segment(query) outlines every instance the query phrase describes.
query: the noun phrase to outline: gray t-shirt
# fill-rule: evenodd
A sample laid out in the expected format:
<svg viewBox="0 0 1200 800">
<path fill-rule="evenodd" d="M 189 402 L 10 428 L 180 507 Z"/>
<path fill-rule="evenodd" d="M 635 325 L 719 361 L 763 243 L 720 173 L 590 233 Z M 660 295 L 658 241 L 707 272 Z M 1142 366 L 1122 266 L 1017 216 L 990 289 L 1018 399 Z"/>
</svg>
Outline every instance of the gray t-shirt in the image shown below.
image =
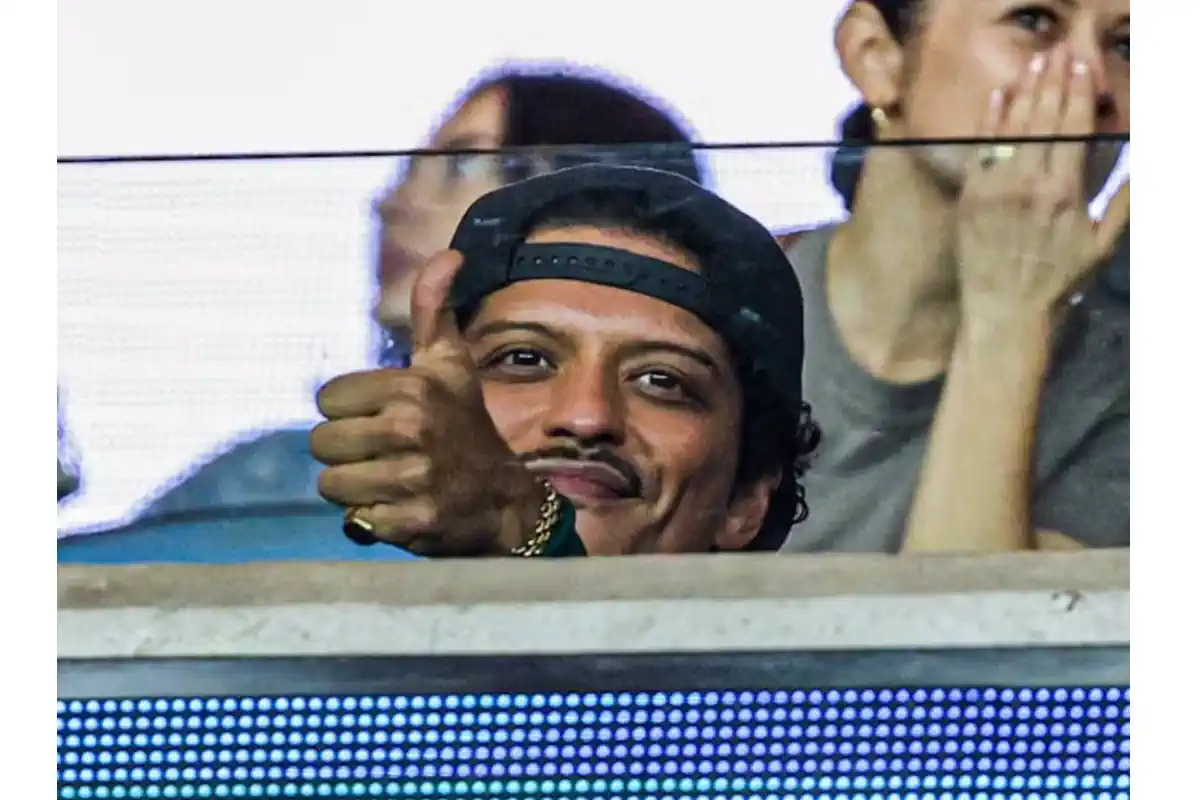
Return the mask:
<svg viewBox="0 0 1200 800">
<path fill-rule="evenodd" d="M 852 360 L 835 328 L 827 303 L 826 265 L 832 226 L 804 234 L 788 251 L 804 290 L 806 320 L 805 389 L 823 436 L 811 468 L 803 480 L 811 516 L 794 528 L 782 549 L 786 552 L 836 551 L 898 552 L 942 386 L 942 379 L 902 386 L 880 382 Z M 1056 531 L 1093 547 L 1129 545 L 1129 307 L 1110 300 L 1101 292 L 1088 292 L 1072 309 L 1059 334 L 1040 409 L 1034 470 L 1032 521 L 1034 529 Z"/>
</svg>

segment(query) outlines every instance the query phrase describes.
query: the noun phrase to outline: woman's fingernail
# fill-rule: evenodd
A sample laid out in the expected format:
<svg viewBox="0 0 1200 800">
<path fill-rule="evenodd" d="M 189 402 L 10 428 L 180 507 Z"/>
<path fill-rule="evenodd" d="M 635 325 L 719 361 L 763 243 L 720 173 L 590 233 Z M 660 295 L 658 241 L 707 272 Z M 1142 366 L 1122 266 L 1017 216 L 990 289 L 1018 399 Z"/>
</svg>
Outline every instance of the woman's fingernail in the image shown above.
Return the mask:
<svg viewBox="0 0 1200 800">
<path fill-rule="evenodd" d="M 996 111 L 1002 106 L 1005 94 L 1004 88 L 996 88 L 991 93 L 989 99 L 989 106 L 992 111 Z"/>
<path fill-rule="evenodd" d="M 1072 69 L 1073 73 L 1080 76 L 1084 76 L 1089 72 L 1090 68 L 1086 60 L 1080 59 L 1076 59 L 1072 65 Z"/>
<path fill-rule="evenodd" d="M 1046 56 L 1042 53 L 1038 53 L 1031 61 L 1029 65 L 1029 70 L 1034 74 L 1039 74 L 1044 70 L 1046 62 Z"/>
</svg>

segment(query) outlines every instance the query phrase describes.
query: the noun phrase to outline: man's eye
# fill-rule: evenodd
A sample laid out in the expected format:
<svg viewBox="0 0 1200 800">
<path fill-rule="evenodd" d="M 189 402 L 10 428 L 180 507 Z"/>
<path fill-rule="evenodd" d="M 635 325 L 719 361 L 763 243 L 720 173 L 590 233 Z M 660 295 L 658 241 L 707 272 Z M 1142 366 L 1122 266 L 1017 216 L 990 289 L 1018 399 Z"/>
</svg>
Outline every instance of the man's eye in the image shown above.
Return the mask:
<svg viewBox="0 0 1200 800">
<path fill-rule="evenodd" d="M 532 350 L 524 349 L 515 349 L 501 354 L 492 362 L 498 365 L 520 369 L 535 369 L 549 366 L 548 361 L 542 354 Z"/>
<path fill-rule="evenodd" d="M 691 397 L 691 393 L 681 380 L 672 374 L 661 371 L 650 371 L 638 375 L 635 380 L 642 389 L 656 396 L 678 399 L 687 399 Z"/>
</svg>

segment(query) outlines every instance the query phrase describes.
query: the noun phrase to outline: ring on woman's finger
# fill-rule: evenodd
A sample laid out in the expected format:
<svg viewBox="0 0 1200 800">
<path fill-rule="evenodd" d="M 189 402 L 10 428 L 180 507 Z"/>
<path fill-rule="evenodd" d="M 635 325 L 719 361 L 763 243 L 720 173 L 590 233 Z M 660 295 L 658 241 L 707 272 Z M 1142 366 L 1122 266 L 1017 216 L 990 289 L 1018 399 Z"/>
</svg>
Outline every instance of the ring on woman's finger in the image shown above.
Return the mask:
<svg viewBox="0 0 1200 800">
<path fill-rule="evenodd" d="M 380 542 L 375 532 L 375 527 L 369 520 L 365 518 L 364 509 L 360 508 L 350 508 L 345 513 L 343 523 L 343 532 L 346 537 L 356 544 L 363 546 L 369 546 Z"/>
<path fill-rule="evenodd" d="M 981 149 L 978 157 L 980 166 L 984 169 L 988 169 L 998 163 L 1009 160 L 1016 154 L 1016 149 L 1013 145 L 1007 144 L 1001 144 L 999 145 L 992 145 Z"/>
</svg>

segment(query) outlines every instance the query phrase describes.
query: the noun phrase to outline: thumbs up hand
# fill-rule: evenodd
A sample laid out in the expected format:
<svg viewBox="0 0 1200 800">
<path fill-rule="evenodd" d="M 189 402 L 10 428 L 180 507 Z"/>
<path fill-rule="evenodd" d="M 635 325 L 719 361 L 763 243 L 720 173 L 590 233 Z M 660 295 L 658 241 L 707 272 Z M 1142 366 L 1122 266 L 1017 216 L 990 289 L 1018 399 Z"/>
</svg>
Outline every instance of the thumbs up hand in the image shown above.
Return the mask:
<svg viewBox="0 0 1200 800">
<path fill-rule="evenodd" d="M 318 392 L 317 405 L 327 420 L 312 430 L 311 446 L 314 457 L 328 466 L 319 477 L 318 491 L 329 501 L 345 507 L 379 539 L 425 556 L 504 555 L 525 542 L 535 529 L 546 494 L 544 488 L 520 462 L 498 432 L 487 411 L 471 354 L 459 331 L 455 313 L 449 301 L 450 288 L 463 260 L 460 254 L 447 250 L 427 262 L 414 284 L 412 302 L 413 360 L 408 369 L 381 369 L 349 374 L 330 381 Z"/>
</svg>

